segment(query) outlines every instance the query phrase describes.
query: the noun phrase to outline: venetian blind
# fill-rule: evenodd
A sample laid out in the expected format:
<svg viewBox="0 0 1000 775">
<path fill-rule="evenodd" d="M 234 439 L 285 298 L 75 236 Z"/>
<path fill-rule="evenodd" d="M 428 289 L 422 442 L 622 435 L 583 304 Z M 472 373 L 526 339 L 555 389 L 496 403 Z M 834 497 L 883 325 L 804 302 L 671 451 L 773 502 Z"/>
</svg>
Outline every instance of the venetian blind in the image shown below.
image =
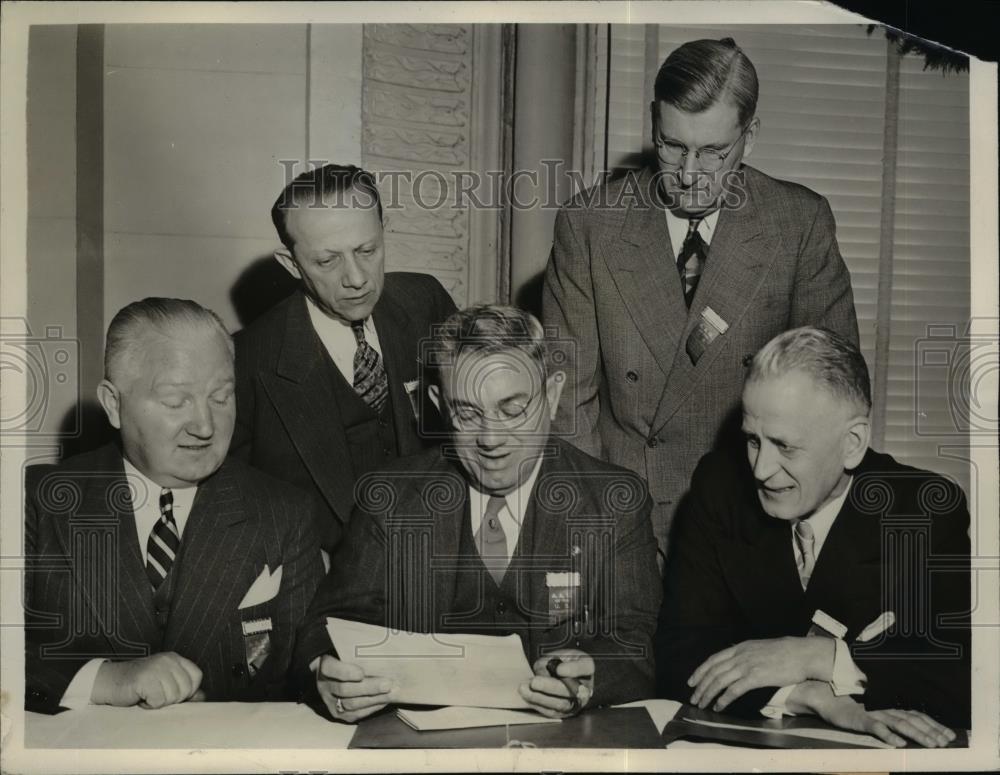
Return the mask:
<svg viewBox="0 0 1000 775">
<path fill-rule="evenodd" d="M 915 354 L 929 324 L 951 324 L 963 332 L 969 317 L 968 166 L 968 76 L 923 72 L 921 58 L 904 57 L 900 73 L 897 175 L 891 285 L 879 296 L 879 261 L 882 236 L 882 187 L 886 97 L 887 44 L 879 30 L 869 36 L 861 25 L 658 26 L 657 58 L 650 62 L 647 29 L 640 25 L 611 25 L 607 132 L 594 140 L 598 148 L 606 143 L 608 167 L 634 166 L 649 135 L 649 95 L 642 89 L 647 70 L 656 68 L 680 43 L 699 38 L 733 36 L 754 63 L 762 86 L 757 111 L 762 125 L 748 163 L 773 176 L 802 183 L 827 197 L 835 214 L 839 245 L 852 277 L 862 350 L 875 377 L 877 305 L 889 305 L 889 346 L 878 356 L 887 358 L 886 406 L 878 407 L 884 421 L 884 438 L 874 444 L 905 462 L 951 474 L 968 489 L 968 467 L 961 460 L 941 458 L 934 429 L 947 429 L 951 402 L 938 370 L 920 379 Z"/>
</svg>

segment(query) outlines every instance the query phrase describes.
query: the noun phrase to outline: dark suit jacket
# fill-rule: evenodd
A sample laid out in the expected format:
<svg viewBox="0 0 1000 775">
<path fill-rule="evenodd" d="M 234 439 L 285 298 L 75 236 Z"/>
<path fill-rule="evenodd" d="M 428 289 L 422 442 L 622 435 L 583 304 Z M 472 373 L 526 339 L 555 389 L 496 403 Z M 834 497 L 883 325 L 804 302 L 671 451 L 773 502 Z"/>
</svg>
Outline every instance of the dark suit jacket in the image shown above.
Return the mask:
<svg viewBox="0 0 1000 775">
<path fill-rule="evenodd" d="M 141 554 L 129 490 L 119 449 L 111 445 L 69 459 L 56 466 L 34 466 L 27 468 L 25 517 L 26 709 L 53 713 L 76 671 L 92 657 L 126 660 L 171 650 L 193 661 L 204 672 L 201 687 L 211 701 L 246 701 L 288 698 L 287 674 L 295 631 L 323 574 L 311 503 L 305 494 L 231 459 L 200 486 L 182 536 L 181 549 L 165 584 L 172 584 L 172 601 L 161 630 Z M 247 673 L 241 622 L 268 617 L 272 620 L 271 653 L 252 680 Z M 279 592 L 272 600 L 238 611 L 239 604 L 267 563 L 271 572 L 283 567 Z M 158 497 L 158 493 L 137 493 L 135 497 Z"/>
<path fill-rule="evenodd" d="M 309 319 L 304 296 L 299 292 L 277 305 L 235 336 L 237 419 L 230 453 L 262 470 L 316 495 L 325 505 L 320 527 L 323 548 L 333 550 L 354 506 L 354 480 L 348 444 L 327 365 L 328 357 Z M 420 378 L 418 362 L 420 340 L 430 335 L 431 325 L 442 321 L 455 310 L 454 303 L 435 277 L 413 273 L 388 273 L 373 315 L 380 342 L 390 390 L 390 403 L 400 457 L 417 453 L 432 443 L 420 437 L 417 419 L 403 384 Z"/>
<path fill-rule="evenodd" d="M 920 709 L 945 724 L 968 729 L 970 713 L 970 638 L 969 515 L 962 491 L 953 483 L 936 475 L 898 463 L 889 456 L 869 451 L 854 475 L 851 490 L 824 543 L 806 591 L 802 591 L 796 567 L 789 523 L 769 517 L 760 508 L 748 462 L 715 452 L 705 457 L 696 470 L 689 504 L 679 513 L 657 636 L 658 689 L 661 695 L 687 701 L 692 690 L 684 683 L 696 667 L 713 653 L 743 640 L 806 635 L 814 611 L 820 609 L 845 625 L 854 661 L 869 679 L 862 701 L 868 709 L 895 708 Z M 864 645 L 855 641 L 860 631 L 886 610 L 894 612 L 897 623 L 884 636 Z M 752 691 L 732 707 L 734 711 L 756 714 L 774 692 L 774 688 Z"/>
<path fill-rule="evenodd" d="M 521 535 L 508 575 L 518 566 L 518 608 L 528 613 L 530 633 L 524 647 L 529 663 L 552 648 L 576 646 L 566 640 L 571 620 L 550 616 L 546 572 L 580 571 L 583 601 L 589 601 L 589 626 L 578 646 L 596 658 L 594 705 L 621 702 L 651 696 L 653 672 L 651 641 L 660 594 L 654 542 L 648 516 L 650 504 L 644 483 L 632 473 L 596 460 L 561 442 L 556 442 L 541 467 L 531 496 L 534 527 L 530 536 Z M 455 465 L 436 450 L 395 463 L 390 470 L 364 478 L 365 495 L 310 609 L 295 661 L 303 672 L 312 659 L 331 650 L 324 619 L 333 616 L 422 632 L 456 631 L 446 620 L 456 615 L 456 568 L 478 561 L 478 557 L 462 558 L 459 551 L 463 521 L 469 521 L 468 485 Z M 425 545 L 427 550 L 402 559 L 400 547 Z M 528 557 L 520 551 L 527 539 L 533 549 Z"/>
<path fill-rule="evenodd" d="M 553 429 L 585 451 L 636 472 L 647 479 L 654 502 L 654 529 L 661 551 L 665 552 L 671 519 L 699 458 L 740 427 L 738 412 L 746 359 L 781 331 L 804 325 L 826 326 L 858 342 L 858 333 L 849 274 L 838 250 L 833 217 L 827 200 L 803 186 L 775 179 L 745 166 L 741 189 L 733 188 L 740 205 L 721 210 L 700 283 L 688 314 L 663 208 L 657 203 L 654 179 L 649 170 L 579 195 L 557 215 L 553 248 L 545 276 L 543 307 L 544 324 L 558 326 L 560 336 L 574 343 L 566 348 L 567 383 Z M 706 307 L 711 307 L 729 326 L 693 365 L 685 345 Z"/>
</svg>

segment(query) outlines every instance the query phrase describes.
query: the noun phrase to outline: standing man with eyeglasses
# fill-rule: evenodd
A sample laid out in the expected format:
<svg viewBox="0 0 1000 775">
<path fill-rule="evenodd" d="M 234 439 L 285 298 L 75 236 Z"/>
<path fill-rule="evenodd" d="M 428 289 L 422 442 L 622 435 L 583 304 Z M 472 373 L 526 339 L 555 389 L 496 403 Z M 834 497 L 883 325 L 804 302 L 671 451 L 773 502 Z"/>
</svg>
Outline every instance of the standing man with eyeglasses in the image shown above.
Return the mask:
<svg viewBox="0 0 1000 775">
<path fill-rule="evenodd" d="M 700 456 L 739 438 L 739 405 L 745 360 L 776 334 L 801 325 L 824 326 L 857 343 L 858 333 L 850 277 L 837 247 L 833 214 L 825 198 L 799 184 L 774 179 L 742 162 L 752 150 L 761 126 L 756 113 L 758 82 L 753 64 L 731 38 L 686 42 L 665 60 L 656 77 L 651 108 L 654 164 L 578 196 L 559 212 L 543 293 L 543 321 L 577 344 L 567 352 L 568 383 L 553 429 L 584 450 L 646 476 L 654 502 L 653 523 L 662 562 L 669 544 L 670 524 Z"/>
</svg>

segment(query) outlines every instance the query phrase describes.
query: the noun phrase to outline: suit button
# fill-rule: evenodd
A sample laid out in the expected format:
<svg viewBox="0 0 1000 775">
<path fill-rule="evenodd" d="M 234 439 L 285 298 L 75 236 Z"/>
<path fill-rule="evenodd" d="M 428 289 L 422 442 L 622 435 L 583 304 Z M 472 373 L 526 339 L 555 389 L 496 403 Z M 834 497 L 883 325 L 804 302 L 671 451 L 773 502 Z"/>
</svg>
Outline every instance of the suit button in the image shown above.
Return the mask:
<svg viewBox="0 0 1000 775">
<path fill-rule="evenodd" d="M 246 667 L 241 663 L 237 663 L 232 666 L 232 673 L 234 677 L 241 678 L 245 676 L 246 672 Z"/>
<path fill-rule="evenodd" d="M 647 441 L 647 446 L 650 448 L 656 448 L 659 443 L 659 439 L 655 437 L 650 437 Z"/>
<path fill-rule="evenodd" d="M 638 374 L 634 371 L 631 370 L 626 373 L 626 380 L 631 383 L 637 382 L 639 378 Z"/>
<path fill-rule="evenodd" d="M 506 602 L 501 600 L 496 605 L 495 610 L 498 615 L 503 615 L 507 612 L 507 607 Z"/>
</svg>

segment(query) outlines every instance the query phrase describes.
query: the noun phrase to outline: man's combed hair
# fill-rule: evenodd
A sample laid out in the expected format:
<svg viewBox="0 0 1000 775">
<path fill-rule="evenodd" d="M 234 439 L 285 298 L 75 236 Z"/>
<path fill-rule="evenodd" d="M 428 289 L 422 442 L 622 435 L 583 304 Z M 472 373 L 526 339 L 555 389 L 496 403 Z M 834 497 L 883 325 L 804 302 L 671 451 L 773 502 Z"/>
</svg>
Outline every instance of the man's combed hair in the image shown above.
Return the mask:
<svg viewBox="0 0 1000 775">
<path fill-rule="evenodd" d="M 284 188 L 271 208 L 271 218 L 280 239 L 288 250 L 294 250 L 294 241 L 287 230 L 286 211 L 296 207 L 318 208 L 355 207 L 361 208 L 374 207 L 382 221 L 382 205 L 374 177 L 370 172 L 353 165 L 328 164 L 302 173 Z"/>
<path fill-rule="evenodd" d="M 755 115 L 758 96 L 758 78 L 753 64 L 731 37 L 720 40 L 705 39 L 688 42 L 673 51 L 660 67 L 654 83 L 654 96 L 657 103 L 666 102 L 685 112 L 700 113 L 724 98 L 732 102 L 738 108 L 740 124 L 745 127 Z"/>
<path fill-rule="evenodd" d="M 852 402 L 867 415 L 871 408 L 871 393 L 868 367 L 862 354 L 855 345 L 845 338 L 827 329 L 810 327 L 802 327 L 787 331 L 775 337 L 757 352 L 750 364 L 746 382 L 782 376 L 793 371 L 803 371 L 839 398 Z"/>
<path fill-rule="evenodd" d="M 109 326 L 106 337 L 104 363 L 104 377 L 113 382 L 125 374 L 143 346 L 142 336 L 151 329 L 160 335 L 167 336 L 178 326 L 201 326 L 217 330 L 226 342 L 230 357 L 234 357 L 234 345 L 230 334 L 217 314 L 190 300 L 158 297 L 150 297 L 129 304 L 121 309 L 114 317 Z"/>
<path fill-rule="evenodd" d="M 455 312 L 441 324 L 434 326 L 432 338 L 433 363 L 427 364 L 435 371 L 444 365 L 454 365 L 461 355 L 474 352 L 487 354 L 517 350 L 522 351 L 539 365 L 544 380 L 547 374 L 548 356 L 548 345 L 544 328 L 535 316 L 523 310 L 510 306 L 483 304 L 469 307 Z"/>
</svg>

